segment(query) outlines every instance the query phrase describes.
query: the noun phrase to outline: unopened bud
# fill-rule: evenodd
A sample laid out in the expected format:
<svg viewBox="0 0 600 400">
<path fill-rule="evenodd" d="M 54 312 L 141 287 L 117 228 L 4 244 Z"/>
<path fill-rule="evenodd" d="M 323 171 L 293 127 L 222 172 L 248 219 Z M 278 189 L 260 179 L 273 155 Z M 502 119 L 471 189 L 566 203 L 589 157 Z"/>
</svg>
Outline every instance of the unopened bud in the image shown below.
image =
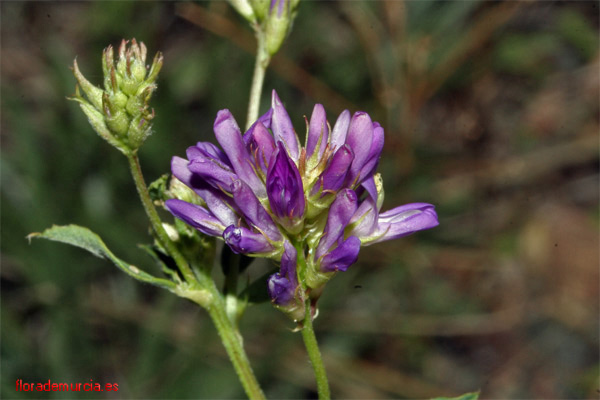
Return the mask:
<svg viewBox="0 0 600 400">
<path fill-rule="evenodd" d="M 264 24 L 267 50 L 271 56 L 276 53 L 291 30 L 294 18 L 295 18 L 299 0 L 271 0 L 270 7 L 268 15 L 265 19 Z"/>
<path fill-rule="evenodd" d="M 243 17 L 251 23 L 256 22 L 257 16 L 254 9 L 252 4 L 247 0 L 229 0 L 229 2 L 234 9 Z"/>
<path fill-rule="evenodd" d="M 156 87 L 155 81 L 162 66 L 163 58 L 159 51 L 154 58 L 149 74 L 145 65 L 147 54 L 146 46 L 133 38 L 129 46 L 127 41 L 123 40 L 118 51 L 118 59 L 115 63 L 113 47 L 109 46 L 103 51 L 102 63 L 104 91 L 93 85 L 83 77 L 75 60 L 73 70 L 76 78 L 87 98 L 87 102 L 77 91 L 73 99 L 80 102 L 93 127 L 101 136 L 124 152 L 135 151 L 151 133 L 151 121 L 155 112 L 150 112 L 149 102 Z"/>
</svg>

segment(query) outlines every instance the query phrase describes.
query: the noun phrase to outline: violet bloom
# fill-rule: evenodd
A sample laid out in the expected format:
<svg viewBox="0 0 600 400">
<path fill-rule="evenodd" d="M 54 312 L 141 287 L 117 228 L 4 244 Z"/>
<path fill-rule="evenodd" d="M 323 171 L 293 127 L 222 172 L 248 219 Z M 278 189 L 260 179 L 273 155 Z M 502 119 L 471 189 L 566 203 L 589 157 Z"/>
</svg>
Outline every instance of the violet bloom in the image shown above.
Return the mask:
<svg viewBox="0 0 600 400">
<path fill-rule="evenodd" d="M 207 235 L 221 236 L 234 252 L 270 258 L 280 262 L 281 269 L 268 280 L 269 293 L 274 304 L 290 313 L 303 303 L 310 288 L 316 293 L 337 271 L 346 271 L 357 259 L 360 247 L 400 237 L 438 225 L 433 205 L 422 203 L 407 204 L 382 213 L 383 191 L 381 177 L 376 171 L 384 142 L 384 129 L 366 113 L 343 111 L 331 129 L 322 104 L 315 105 L 307 127 L 306 142 L 302 146 L 283 103 L 273 90 L 271 109 L 257 120 L 243 135 L 229 110 L 219 111 L 214 126 L 215 135 L 222 149 L 210 143 L 200 143 L 187 149 L 187 160 L 176 156 L 172 161 L 172 174 L 192 189 L 204 201 L 203 205 L 191 204 L 178 199 L 167 200 L 166 206 L 175 216 Z M 305 249 L 299 255 L 296 249 Z"/>
</svg>

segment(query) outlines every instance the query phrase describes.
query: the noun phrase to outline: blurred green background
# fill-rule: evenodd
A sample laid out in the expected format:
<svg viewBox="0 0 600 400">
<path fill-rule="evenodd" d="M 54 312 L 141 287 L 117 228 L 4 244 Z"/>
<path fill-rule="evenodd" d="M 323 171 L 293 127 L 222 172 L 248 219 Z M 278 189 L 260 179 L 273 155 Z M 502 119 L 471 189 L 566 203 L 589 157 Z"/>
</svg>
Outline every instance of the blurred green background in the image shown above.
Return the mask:
<svg viewBox="0 0 600 400">
<path fill-rule="evenodd" d="M 335 398 L 426 398 L 481 389 L 483 398 L 594 398 L 598 397 L 599 353 L 599 184 L 599 11 L 597 2 L 302 2 L 292 33 L 268 72 L 261 111 L 268 109 L 269 91 L 276 88 L 300 133 L 315 101 L 325 105 L 331 123 L 344 108 L 367 111 L 386 129 L 386 144 L 380 167 L 386 187 L 385 209 L 416 200 L 436 204 L 442 225 L 430 231 L 363 249 L 358 263 L 328 284 L 315 325 Z M 75 81 L 69 69 L 76 55 L 83 73 L 98 85 L 101 81 L 101 49 L 132 36 L 146 43 L 150 52 L 164 51 L 165 63 L 153 105 L 156 110 L 155 132 L 139 153 L 147 182 L 169 171 L 169 159 L 200 139 L 214 141 L 212 123 L 218 109 L 229 108 L 243 125 L 253 64 L 253 34 L 225 2 L 180 3 L 178 2 L 1 2 L 1 218 L 1 398 L 42 398 L 41 393 L 15 392 L 15 380 L 118 383 L 118 393 L 86 394 L 71 392 L 46 393 L 49 398 L 240 398 L 244 394 L 206 313 L 187 301 L 129 279 L 109 263 L 70 246 L 37 240 L 29 245 L 24 236 L 55 224 L 77 223 L 98 232 L 117 256 L 155 273 L 155 265 L 135 244 L 148 242 L 148 226 L 124 160 L 93 132 L 77 105 L 64 99 L 74 92 Z M 249 308 L 242 320 L 246 349 L 269 398 L 315 398 L 314 379 L 299 335 L 282 313 L 265 304 Z"/>
</svg>

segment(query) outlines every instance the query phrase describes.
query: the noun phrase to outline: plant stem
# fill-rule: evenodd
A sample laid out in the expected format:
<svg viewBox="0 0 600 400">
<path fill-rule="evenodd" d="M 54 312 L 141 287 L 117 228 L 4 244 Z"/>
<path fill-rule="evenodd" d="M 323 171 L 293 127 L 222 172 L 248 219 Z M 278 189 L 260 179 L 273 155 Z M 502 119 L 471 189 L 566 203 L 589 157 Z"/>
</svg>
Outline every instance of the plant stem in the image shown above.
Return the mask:
<svg viewBox="0 0 600 400">
<path fill-rule="evenodd" d="M 224 346 L 243 386 L 250 399 L 265 399 L 264 395 L 255 377 L 243 347 L 241 335 L 227 315 L 225 303 L 221 295 L 210 278 L 200 274 L 198 278 L 193 273 L 184 257 L 178 250 L 168 236 L 162 225 L 160 218 L 149 195 L 141 170 L 137 154 L 128 154 L 128 158 L 131 171 L 143 205 L 152 226 L 160 241 L 175 261 L 187 283 L 195 287 L 199 285 L 210 292 L 212 299 L 208 306 L 195 300 L 202 306 L 207 308 Z"/>
<path fill-rule="evenodd" d="M 246 125 L 246 131 L 258 118 L 260 102 L 264 79 L 266 70 L 270 61 L 270 56 L 266 48 L 266 42 L 264 33 L 260 27 L 255 27 L 255 30 L 257 42 L 257 50 L 254 70 L 250 94 L 249 102 Z"/>
<path fill-rule="evenodd" d="M 234 326 L 232 321 L 228 317 L 223 299 L 214 285 L 211 286 L 215 301 L 209 306 L 208 311 L 218 332 L 222 342 L 235 369 L 239 379 L 249 399 L 266 399 L 255 376 L 243 346 L 242 338 L 239 332 Z"/>
<path fill-rule="evenodd" d="M 197 280 L 186 260 L 175 246 L 168 236 L 162 224 L 162 222 L 150 197 L 146 184 L 144 180 L 137 154 L 127 154 L 130 169 L 140 198 L 153 229 L 162 245 L 173 258 L 187 283 L 193 285 L 197 284 Z"/>
<path fill-rule="evenodd" d="M 306 349 L 314 371 L 316 380 L 319 399 L 324 400 L 330 400 L 330 393 L 328 380 L 314 331 L 312 322 L 311 303 L 310 299 L 307 299 L 305 305 L 305 318 L 303 322 L 302 335 Z"/>
<path fill-rule="evenodd" d="M 306 349 L 314 371 L 317 384 L 319 399 L 324 400 L 330 399 L 330 393 L 328 380 L 314 331 L 312 321 L 311 299 L 307 298 L 305 302 L 305 317 L 303 322 L 302 335 Z M 307 267 L 303 241 L 299 237 L 293 242 L 297 252 L 297 267 L 298 271 L 306 271 Z M 304 283 L 302 289 L 307 292 L 306 284 Z M 302 276 L 299 276 L 299 279 L 302 283 L 304 280 Z"/>
</svg>

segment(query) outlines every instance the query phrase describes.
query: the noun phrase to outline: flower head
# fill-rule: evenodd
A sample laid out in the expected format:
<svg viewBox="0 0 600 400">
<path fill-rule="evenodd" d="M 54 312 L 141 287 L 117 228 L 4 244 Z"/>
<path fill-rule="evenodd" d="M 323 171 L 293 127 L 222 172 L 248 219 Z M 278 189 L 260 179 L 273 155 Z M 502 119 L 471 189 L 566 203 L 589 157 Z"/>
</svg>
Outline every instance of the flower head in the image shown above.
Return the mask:
<svg viewBox="0 0 600 400">
<path fill-rule="evenodd" d="M 273 92 L 271 109 L 256 121 L 246 133 L 242 134 L 234 118 L 228 110 L 219 111 L 214 126 L 215 135 L 223 150 L 209 143 L 199 143 L 187 150 L 187 160 L 174 156 L 172 163 L 173 174 L 203 199 L 204 205 L 190 204 L 178 199 L 167 200 L 166 206 L 176 216 L 207 235 L 221 236 L 234 252 L 271 258 L 281 263 L 280 271 L 269 278 L 268 287 L 273 303 L 296 319 L 301 318 L 302 303 L 312 290 L 315 294 L 337 272 L 346 270 L 357 260 L 360 246 L 397 238 L 438 225 L 437 216 L 432 205 L 424 203 L 407 204 L 382 213 L 383 189 L 381 178 L 376 169 L 384 144 L 384 129 L 365 112 L 357 112 L 352 117 L 347 110 L 339 116 L 333 128 L 328 124 L 324 108 L 317 103 L 307 124 L 306 144 L 302 147 L 287 112 L 277 94 Z"/>
<path fill-rule="evenodd" d="M 115 62 L 113 48 L 109 45 L 103 52 L 102 63 L 104 79 L 104 89 L 100 89 L 88 81 L 80 71 L 76 59 L 74 62 L 73 71 L 78 83 L 75 96 L 71 99 L 79 102 L 90 123 L 100 136 L 124 153 L 135 151 L 151 133 L 151 121 L 154 117 L 154 111 L 149 108 L 149 102 L 153 93 L 157 87 L 155 83 L 163 62 L 163 56 L 159 51 L 155 56 L 151 67 L 147 70 L 146 63 L 147 50 L 144 44 L 132 39 L 129 47 L 127 41 L 123 40 L 118 51 L 118 57 Z M 86 95 L 87 100 L 80 94 L 79 86 Z"/>
</svg>

